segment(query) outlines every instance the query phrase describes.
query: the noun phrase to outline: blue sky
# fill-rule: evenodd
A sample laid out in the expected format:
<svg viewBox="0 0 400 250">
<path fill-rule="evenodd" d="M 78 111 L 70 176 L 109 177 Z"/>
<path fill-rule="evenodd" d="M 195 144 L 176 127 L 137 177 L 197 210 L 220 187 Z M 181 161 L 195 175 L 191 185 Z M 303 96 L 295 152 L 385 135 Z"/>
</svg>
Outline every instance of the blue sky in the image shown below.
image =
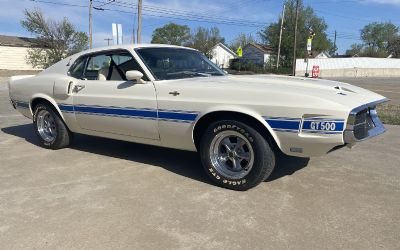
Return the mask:
<svg viewBox="0 0 400 250">
<path fill-rule="evenodd" d="M 158 27 L 170 22 L 189 25 L 192 29 L 201 26 L 208 27 L 217 26 L 228 43 L 234 39 L 239 33 L 252 34 L 256 37 L 257 32 L 261 30 L 263 25 L 277 20 L 281 12 L 283 1 L 279 0 L 159 0 L 143 0 L 145 6 L 143 24 L 143 42 L 150 42 L 153 30 Z M 329 25 L 328 34 L 332 40 L 334 31 L 338 32 L 337 42 L 340 53 L 344 53 L 351 44 L 358 42 L 360 30 L 364 25 L 374 21 L 379 22 L 390 21 L 400 26 L 400 0 L 304 0 L 304 4 L 312 6 L 319 16 L 323 17 Z M 59 5 L 63 3 L 84 6 L 88 5 L 89 0 L 38 0 L 59 4 L 54 4 L 24 0 L 0 0 L 0 34 L 24 36 L 32 36 L 20 27 L 20 21 L 23 17 L 23 9 L 41 8 L 48 17 L 55 19 L 59 19 L 65 16 L 80 30 L 88 31 L 88 8 L 75 6 Z M 132 28 L 136 18 L 134 10 L 127 5 L 137 0 L 116 0 L 121 6 L 106 5 L 102 8 L 123 10 L 124 12 L 93 10 L 94 47 L 103 46 L 108 43 L 103 39 L 111 37 L 111 22 L 122 23 L 125 43 L 130 43 L 132 39 Z M 199 16 L 208 18 L 208 22 L 204 22 L 185 20 L 188 16 L 192 19 Z M 105 2 L 109 0 L 96 0 L 93 6 L 100 6 L 101 2 Z M 232 24 L 220 23 L 233 19 L 240 19 Z M 181 17 L 182 13 L 187 17 Z"/>
</svg>

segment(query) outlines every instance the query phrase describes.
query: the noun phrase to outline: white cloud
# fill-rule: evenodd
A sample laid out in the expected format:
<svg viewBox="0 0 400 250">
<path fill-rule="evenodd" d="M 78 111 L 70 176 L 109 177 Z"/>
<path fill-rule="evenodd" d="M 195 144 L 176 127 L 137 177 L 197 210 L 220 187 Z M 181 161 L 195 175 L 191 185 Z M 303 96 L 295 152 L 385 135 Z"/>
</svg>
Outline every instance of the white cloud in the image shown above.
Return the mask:
<svg viewBox="0 0 400 250">
<path fill-rule="evenodd" d="M 362 2 L 378 3 L 377 4 L 395 5 L 400 6 L 400 0 L 366 0 Z"/>
</svg>

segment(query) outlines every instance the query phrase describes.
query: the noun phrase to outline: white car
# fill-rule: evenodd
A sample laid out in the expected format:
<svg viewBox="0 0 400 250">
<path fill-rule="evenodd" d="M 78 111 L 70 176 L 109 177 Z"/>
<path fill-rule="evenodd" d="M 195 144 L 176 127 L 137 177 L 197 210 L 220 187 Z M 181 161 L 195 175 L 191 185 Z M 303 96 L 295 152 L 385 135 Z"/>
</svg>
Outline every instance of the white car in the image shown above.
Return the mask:
<svg viewBox="0 0 400 250">
<path fill-rule="evenodd" d="M 280 151 L 287 155 L 302 157 L 319 156 L 385 132 L 384 128 L 377 115 L 375 108 L 378 103 L 388 101 L 385 97 L 352 85 L 332 81 L 292 77 L 259 75 L 253 76 L 231 76 L 222 71 L 198 51 L 182 47 L 162 45 L 123 45 L 89 50 L 66 58 L 35 76 L 16 76 L 9 79 L 9 93 L 12 105 L 25 116 L 32 119 L 42 146 L 53 150 L 69 146 L 73 132 L 115 139 L 199 152 L 204 167 L 211 179 L 221 186 L 237 190 L 246 190 L 257 185 L 268 177 L 275 167 L 275 154 Z"/>
</svg>

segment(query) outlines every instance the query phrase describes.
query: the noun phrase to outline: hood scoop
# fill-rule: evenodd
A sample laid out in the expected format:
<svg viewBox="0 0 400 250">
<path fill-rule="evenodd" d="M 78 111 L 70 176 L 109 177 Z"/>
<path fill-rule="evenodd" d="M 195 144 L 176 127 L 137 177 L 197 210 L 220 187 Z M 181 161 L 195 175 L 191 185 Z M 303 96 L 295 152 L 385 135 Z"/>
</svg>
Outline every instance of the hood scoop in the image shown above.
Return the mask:
<svg viewBox="0 0 400 250">
<path fill-rule="evenodd" d="M 356 92 L 347 88 L 346 88 L 339 86 L 337 86 L 333 87 L 337 90 L 341 91 L 342 92 L 347 92 L 356 93 Z"/>
</svg>

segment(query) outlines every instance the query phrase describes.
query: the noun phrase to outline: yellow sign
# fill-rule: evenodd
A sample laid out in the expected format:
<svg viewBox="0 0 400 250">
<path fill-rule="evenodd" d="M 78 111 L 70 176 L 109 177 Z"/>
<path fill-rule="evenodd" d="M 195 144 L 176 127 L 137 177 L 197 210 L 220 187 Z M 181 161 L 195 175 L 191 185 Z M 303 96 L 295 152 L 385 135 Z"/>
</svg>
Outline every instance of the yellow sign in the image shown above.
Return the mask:
<svg viewBox="0 0 400 250">
<path fill-rule="evenodd" d="M 238 50 L 237 48 L 237 53 L 238 57 L 242 57 L 243 55 L 243 51 L 241 46 L 239 46 Z"/>
<path fill-rule="evenodd" d="M 310 38 L 308 39 L 307 40 L 307 51 L 311 52 L 312 46 L 312 39 Z"/>
</svg>

